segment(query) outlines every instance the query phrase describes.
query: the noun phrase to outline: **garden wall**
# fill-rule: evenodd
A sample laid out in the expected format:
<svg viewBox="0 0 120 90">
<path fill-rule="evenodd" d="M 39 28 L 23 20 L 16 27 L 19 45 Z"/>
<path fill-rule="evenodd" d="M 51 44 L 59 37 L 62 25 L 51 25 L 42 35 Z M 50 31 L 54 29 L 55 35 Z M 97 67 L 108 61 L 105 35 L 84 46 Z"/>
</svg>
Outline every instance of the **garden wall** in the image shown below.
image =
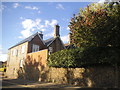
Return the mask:
<svg viewBox="0 0 120 90">
<path fill-rule="evenodd" d="M 46 49 L 42 50 L 37 52 L 29 53 L 28 52 L 24 65 L 22 69 L 21 67 L 17 73 L 18 73 L 18 78 L 22 78 L 25 79 L 38 81 L 41 74 L 40 73 L 45 70 L 43 70 L 46 66 L 47 68 L 46 61 L 47 63 L 48 54 L 48 50 Z"/>
<path fill-rule="evenodd" d="M 45 54 L 49 51 L 45 50 L 41 52 L 39 52 L 28 54 L 29 57 L 27 59 L 24 68 L 24 70 L 20 71 L 19 71 L 18 75 L 19 77 L 17 78 L 22 78 L 32 80 L 44 82 L 51 82 L 63 84 L 69 84 L 84 87 L 110 87 L 108 88 L 115 87 L 120 87 L 120 67 L 116 68 L 115 66 L 103 65 L 99 65 L 93 66 L 93 65 L 88 67 L 80 68 L 61 68 L 49 67 L 45 64 L 47 56 L 47 54 Z M 45 55 L 45 58 L 42 57 Z"/>
<path fill-rule="evenodd" d="M 119 86 L 120 88 L 120 78 L 119 80 L 120 74 L 120 67 L 116 73 L 116 69 L 114 67 L 106 66 L 97 66 L 95 67 L 79 68 L 56 68 L 50 67 L 52 68 L 47 68 L 43 71 L 41 71 L 42 73 L 40 75 L 40 80 L 43 81 L 48 82 L 52 82 L 66 84 L 66 83 L 79 86 L 84 87 L 114 87 Z"/>
</svg>

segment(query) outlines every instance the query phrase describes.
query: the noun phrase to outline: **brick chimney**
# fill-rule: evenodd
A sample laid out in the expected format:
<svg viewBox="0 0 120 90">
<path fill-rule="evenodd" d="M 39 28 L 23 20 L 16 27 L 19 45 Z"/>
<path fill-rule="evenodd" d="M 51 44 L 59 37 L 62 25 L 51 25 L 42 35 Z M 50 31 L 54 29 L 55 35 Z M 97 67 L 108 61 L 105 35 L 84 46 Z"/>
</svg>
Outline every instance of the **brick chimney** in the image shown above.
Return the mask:
<svg viewBox="0 0 120 90">
<path fill-rule="evenodd" d="M 71 43 L 71 33 L 69 33 L 68 36 L 68 42 L 70 46 Z"/>
<path fill-rule="evenodd" d="M 54 26 L 54 38 L 59 37 L 60 37 L 59 30 L 60 26 L 58 24 Z"/>
</svg>

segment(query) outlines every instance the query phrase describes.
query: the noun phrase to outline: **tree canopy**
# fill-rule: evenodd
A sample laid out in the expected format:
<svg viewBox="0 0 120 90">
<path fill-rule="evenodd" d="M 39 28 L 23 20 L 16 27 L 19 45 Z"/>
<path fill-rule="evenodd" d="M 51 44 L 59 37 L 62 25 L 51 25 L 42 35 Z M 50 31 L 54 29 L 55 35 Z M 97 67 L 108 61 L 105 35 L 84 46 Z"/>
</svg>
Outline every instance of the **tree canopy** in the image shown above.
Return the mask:
<svg viewBox="0 0 120 90">
<path fill-rule="evenodd" d="M 113 4 L 92 4 L 83 9 L 80 9 L 80 12 L 78 14 L 74 15 L 70 22 L 69 29 L 70 27 L 71 40 L 72 44 L 73 44 L 78 47 L 92 47 L 90 46 L 104 47 L 108 46 L 115 47 L 119 47 L 120 45 L 120 13 L 120 4 L 115 4 L 111 3 Z"/>
</svg>

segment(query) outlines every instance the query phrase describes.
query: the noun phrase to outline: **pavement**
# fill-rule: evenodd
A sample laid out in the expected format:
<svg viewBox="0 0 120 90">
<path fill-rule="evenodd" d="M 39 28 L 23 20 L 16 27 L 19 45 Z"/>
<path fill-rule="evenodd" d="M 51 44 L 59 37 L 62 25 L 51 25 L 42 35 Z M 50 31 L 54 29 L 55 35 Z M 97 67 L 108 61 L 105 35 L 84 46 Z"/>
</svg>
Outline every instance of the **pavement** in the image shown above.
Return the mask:
<svg viewBox="0 0 120 90">
<path fill-rule="evenodd" d="M 65 90 L 63 89 L 67 90 L 65 89 L 79 90 L 77 89 L 84 90 L 120 90 L 120 89 L 116 88 L 83 88 L 79 86 L 75 86 L 66 84 L 50 83 L 42 82 L 38 82 L 26 80 L 20 79 L 12 79 L 3 77 L 2 73 L 0 71 L 0 90 L 3 89 L 1 90 L 5 90 L 9 89 L 7 90 L 13 89 L 11 90 L 15 89 L 19 90 L 17 89 L 26 89 L 24 90 L 28 89 L 26 90 L 30 89 L 31 90 L 36 89 L 34 90 L 39 89 L 37 90 L 42 89 L 43 90 L 44 89 L 51 90 L 56 89 L 60 89 Z"/>
<path fill-rule="evenodd" d="M 37 82 L 24 80 L 16 79 L 4 79 L 2 82 L 2 88 L 61 88 L 66 87 L 69 85 L 57 84 L 53 83 L 49 83 Z"/>
<path fill-rule="evenodd" d="M 74 88 L 72 87 L 76 88 L 80 88 L 82 87 L 73 86 L 66 84 L 51 83 L 41 82 L 37 81 L 36 83 L 36 81 L 32 81 L 20 79 L 15 79 L 7 78 L 3 77 L 2 72 L 0 72 L 0 88 L 5 89 L 6 88 L 10 88 L 8 89 L 13 88 L 72 88 L 70 87 Z"/>
</svg>

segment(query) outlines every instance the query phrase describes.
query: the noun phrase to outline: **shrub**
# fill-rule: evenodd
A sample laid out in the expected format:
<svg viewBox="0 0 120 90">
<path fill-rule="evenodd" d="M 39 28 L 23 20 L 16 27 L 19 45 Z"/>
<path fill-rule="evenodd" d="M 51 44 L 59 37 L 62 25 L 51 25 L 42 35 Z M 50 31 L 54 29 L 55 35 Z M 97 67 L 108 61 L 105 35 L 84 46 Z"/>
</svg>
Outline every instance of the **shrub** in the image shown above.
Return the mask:
<svg viewBox="0 0 120 90">
<path fill-rule="evenodd" d="M 115 65 L 116 63 L 120 63 L 120 62 L 119 58 L 120 60 L 119 52 L 120 54 L 120 49 L 108 47 L 91 47 L 84 49 L 84 48 L 68 49 L 67 51 L 67 49 L 59 51 L 50 55 L 48 59 L 48 66 L 57 67 L 77 67 L 86 66 L 93 65 L 104 64 Z"/>
<path fill-rule="evenodd" d="M 80 49 L 67 49 L 56 52 L 50 55 L 48 59 L 48 64 L 49 66 L 58 67 L 76 67 L 77 65 L 77 60 L 81 57 L 76 56 L 79 55 L 81 55 L 79 54 L 83 51 L 82 48 Z"/>
<path fill-rule="evenodd" d="M 120 25 L 119 27 L 120 19 L 120 4 L 112 5 L 112 9 L 111 6 L 109 8 L 109 4 L 102 4 L 104 5 L 96 4 L 90 4 L 90 5 L 83 9 L 81 9 L 79 13 L 73 16 L 73 18 L 71 18 L 70 25 L 69 25 L 71 36 L 71 43 L 78 47 L 83 47 L 100 46 L 105 47 L 109 45 L 114 46 L 112 47 L 120 46 Z"/>
<path fill-rule="evenodd" d="M 93 65 L 98 64 L 104 64 L 115 65 L 117 62 L 119 65 L 120 61 L 119 58 L 120 60 L 120 54 L 119 56 L 120 50 L 120 49 L 111 47 L 89 47 L 91 48 L 87 48 L 87 49 L 83 51 L 83 55 L 81 59 L 80 58 L 80 62 L 84 63 L 81 65 L 88 65 L 95 64 Z"/>
</svg>

